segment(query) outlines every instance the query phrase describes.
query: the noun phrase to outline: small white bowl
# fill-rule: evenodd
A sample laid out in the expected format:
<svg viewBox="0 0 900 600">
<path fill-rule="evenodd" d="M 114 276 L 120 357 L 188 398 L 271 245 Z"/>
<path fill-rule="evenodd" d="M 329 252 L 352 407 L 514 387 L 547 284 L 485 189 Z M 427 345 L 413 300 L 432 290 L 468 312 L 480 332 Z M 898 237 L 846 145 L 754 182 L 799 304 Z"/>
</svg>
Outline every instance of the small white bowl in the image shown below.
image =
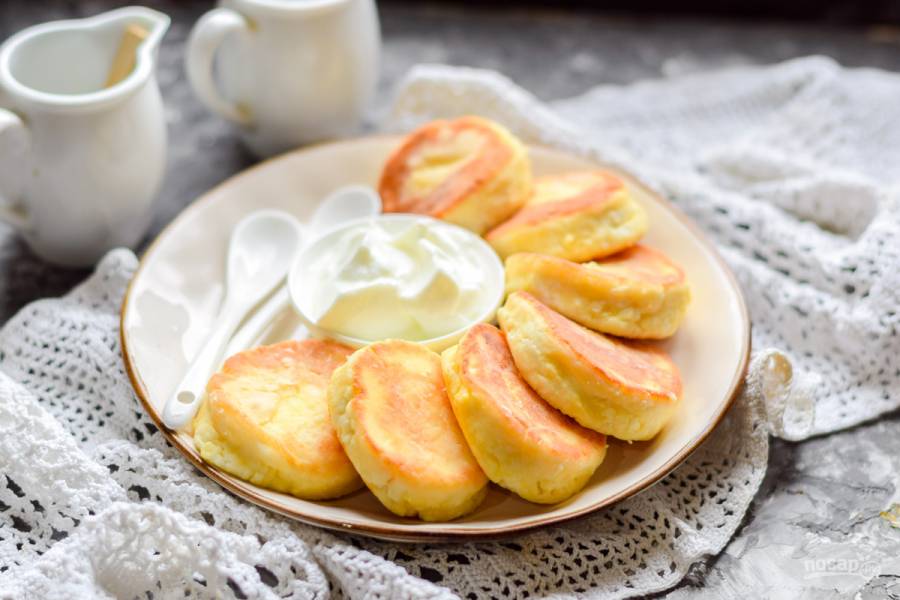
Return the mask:
<svg viewBox="0 0 900 600">
<path fill-rule="evenodd" d="M 504 297 L 505 288 L 503 263 L 491 246 L 479 236 L 466 229 L 447 222 L 420 215 L 395 213 L 353 220 L 329 231 L 306 247 L 299 254 L 288 275 L 288 286 L 292 304 L 297 314 L 313 336 L 330 338 L 353 347 L 359 348 L 381 340 L 370 340 L 348 336 L 319 326 L 305 313 L 303 305 L 303 289 L 315 282 L 309 282 L 305 276 L 306 267 L 310 264 L 310 258 L 335 242 L 343 232 L 358 225 L 363 222 L 392 224 L 397 223 L 410 225 L 416 222 L 431 221 L 437 226 L 450 228 L 470 238 L 472 244 L 481 260 L 483 267 L 488 274 L 486 280 L 494 287 L 486 292 L 485 310 L 477 317 L 463 327 L 440 336 L 421 340 L 410 340 L 438 352 L 455 344 L 471 326 L 481 322 L 491 322 Z"/>
</svg>

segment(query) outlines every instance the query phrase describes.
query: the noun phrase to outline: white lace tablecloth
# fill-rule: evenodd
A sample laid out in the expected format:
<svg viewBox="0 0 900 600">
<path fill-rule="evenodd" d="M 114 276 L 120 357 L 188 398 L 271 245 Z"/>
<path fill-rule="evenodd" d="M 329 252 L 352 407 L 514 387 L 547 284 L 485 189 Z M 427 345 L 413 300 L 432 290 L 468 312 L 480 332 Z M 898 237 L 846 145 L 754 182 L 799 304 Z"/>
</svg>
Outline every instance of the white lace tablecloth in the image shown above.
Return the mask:
<svg viewBox="0 0 900 600">
<path fill-rule="evenodd" d="M 134 255 L 124 249 L 107 255 L 91 278 L 64 298 L 41 300 L 24 308 L 0 333 L 0 598 L 184 597 L 323 598 L 333 595 L 374 598 L 487 597 L 621 598 L 664 590 L 678 582 L 695 561 L 720 551 L 736 530 L 765 473 L 769 434 L 795 440 L 848 427 L 900 406 L 900 275 L 900 78 L 882 72 L 842 69 L 825 59 L 809 58 L 766 68 L 746 68 L 619 87 L 599 87 L 580 97 L 545 105 L 495 73 L 437 66 L 416 68 L 398 94 L 397 126 L 437 117 L 477 113 L 502 121 L 527 141 L 552 145 L 619 165 L 636 173 L 690 215 L 715 240 L 742 283 L 752 315 L 755 354 L 747 387 L 720 427 L 684 464 L 650 490 L 583 520 L 494 543 L 443 545 L 403 545 L 333 534 L 270 514 L 225 493 L 168 446 L 133 397 L 119 353 L 118 312 L 124 289 L 137 264 Z"/>
</svg>

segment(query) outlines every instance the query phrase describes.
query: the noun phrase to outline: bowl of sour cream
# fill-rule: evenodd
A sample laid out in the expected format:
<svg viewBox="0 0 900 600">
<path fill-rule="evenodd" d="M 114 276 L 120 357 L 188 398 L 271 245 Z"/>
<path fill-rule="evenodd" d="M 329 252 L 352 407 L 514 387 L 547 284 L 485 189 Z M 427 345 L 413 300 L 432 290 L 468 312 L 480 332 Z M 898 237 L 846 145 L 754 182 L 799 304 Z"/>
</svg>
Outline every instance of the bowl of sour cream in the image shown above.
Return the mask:
<svg viewBox="0 0 900 600">
<path fill-rule="evenodd" d="M 314 335 L 331 338 L 356 347 L 387 339 L 401 339 L 420 343 L 438 352 L 454 344 L 475 323 L 492 321 L 504 295 L 504 272 L 502 263 L 492 248 L 480 237 L 461 227 L 425 216 L 408 214 L 386 214 L 351 221 L 323 235 L 301 251 L 289 274 L 288 285 L 292 302 L 299 316 Z"/>
</svg>

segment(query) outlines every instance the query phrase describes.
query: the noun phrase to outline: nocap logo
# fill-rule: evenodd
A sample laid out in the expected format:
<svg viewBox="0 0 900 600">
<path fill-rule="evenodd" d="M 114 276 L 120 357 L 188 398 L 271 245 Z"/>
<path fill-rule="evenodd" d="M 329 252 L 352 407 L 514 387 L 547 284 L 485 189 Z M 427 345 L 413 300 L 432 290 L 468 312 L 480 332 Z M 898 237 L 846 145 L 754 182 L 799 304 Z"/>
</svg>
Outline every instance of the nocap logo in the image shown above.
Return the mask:
<svg viewBox="0 0 900 600">
<path fill-rule="evenodd" d="M 868 579 L 878 575 L 880 572 L 880 566 L 878 562 L 866 560 L 837 558 L 807 559 L 803 561 L 804 570 L 807 578 L 826 575 L 843 575 L 852 574 L 861 576 Z"/>
</svg>

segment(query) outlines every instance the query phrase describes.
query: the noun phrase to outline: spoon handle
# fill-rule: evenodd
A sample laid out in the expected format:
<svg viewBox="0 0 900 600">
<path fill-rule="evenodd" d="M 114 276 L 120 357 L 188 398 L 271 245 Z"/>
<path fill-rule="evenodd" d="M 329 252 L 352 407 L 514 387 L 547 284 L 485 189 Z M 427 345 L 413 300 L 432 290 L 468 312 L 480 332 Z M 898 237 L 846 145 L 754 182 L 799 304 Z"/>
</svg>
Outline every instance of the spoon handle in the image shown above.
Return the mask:
<svg viewBox="0 0 900 600">
<path fill-rule="evenodd" d="M 226 347 L 225 355 L 229 356 L 252 347 L 257 344 L 265 330 L 290 306 L 290 296 L 286 285 L 282 285 L 237 331 Z"/>
<path fill-rule="evenodd" d="M 199 407 L 209 378 L 219 365 L 223 355 L 223 349 L 247 311 L 225 309 L 213 326 L 211 335 L 191 362 L 185 375 L 168 400 L 163 411 L 163 423 L 169 428 L 175 430 L 182 429 L 191 422 Z"/>
</svg>

